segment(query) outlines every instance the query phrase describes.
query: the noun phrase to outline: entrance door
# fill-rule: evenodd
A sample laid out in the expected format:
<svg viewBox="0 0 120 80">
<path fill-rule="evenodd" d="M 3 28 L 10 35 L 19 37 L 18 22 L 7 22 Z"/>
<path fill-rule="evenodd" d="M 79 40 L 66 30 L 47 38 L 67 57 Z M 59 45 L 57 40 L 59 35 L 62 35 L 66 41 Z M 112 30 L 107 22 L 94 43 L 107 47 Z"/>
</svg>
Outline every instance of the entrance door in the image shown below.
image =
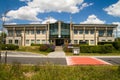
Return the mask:
<svg viewBox="0 0 120 80">
<path fill-rule="evenodd" d="M 56 39 L 56 46 L 60 46 L 64 44 L 64 39 Z"/>
</svg>

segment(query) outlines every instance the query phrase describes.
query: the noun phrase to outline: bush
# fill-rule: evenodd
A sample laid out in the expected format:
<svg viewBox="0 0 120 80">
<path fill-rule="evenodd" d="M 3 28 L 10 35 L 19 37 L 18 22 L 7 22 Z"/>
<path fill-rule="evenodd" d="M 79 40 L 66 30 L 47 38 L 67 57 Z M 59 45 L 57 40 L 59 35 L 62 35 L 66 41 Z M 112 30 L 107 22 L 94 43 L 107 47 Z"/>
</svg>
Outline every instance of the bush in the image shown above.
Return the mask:
<svg viewBox="0 0 120 80">
<path fill-rule="evenodd" d="M 120 50 L 120 41 L 117 41 L 113 43 L 113 47 L 117 50 Z"/>
<path fill-rule="evenodd" d="M 40 48 L 40 52 L 41 51 L 51 52 L 55 50 L 55 45 L 49 44 L 41 44 Z"/>
<path fill-rule="evenodd" d="M 18 45 L 10 44 L 1 44 L 0 47 L 2 50 L 15 50 L 19 48 L 19 46 Z"/>
<path fill-rule="evenodd" d="M 41 44 L 36 44 L 32 43 L 31 46 L 41 46 Z"/>
<path fill-rule="evenodd" d="M 98 45 L 110 44 L 113 44 L 115 42 L 98 42 Z"/>
</svg>

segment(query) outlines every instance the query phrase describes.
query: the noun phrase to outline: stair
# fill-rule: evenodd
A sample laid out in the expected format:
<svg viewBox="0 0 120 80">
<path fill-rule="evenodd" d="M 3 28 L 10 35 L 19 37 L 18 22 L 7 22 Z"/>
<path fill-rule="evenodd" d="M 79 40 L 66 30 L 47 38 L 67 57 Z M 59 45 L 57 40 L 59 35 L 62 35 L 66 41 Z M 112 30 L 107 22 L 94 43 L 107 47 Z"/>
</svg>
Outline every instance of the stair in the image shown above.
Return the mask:
<svg viewBox="0 0 120 80">
<path fill-rule="evenodd" d="M 63 51 L 63 50 L 62 46 L 56 46 L 55 51 Z"/>
</svg>

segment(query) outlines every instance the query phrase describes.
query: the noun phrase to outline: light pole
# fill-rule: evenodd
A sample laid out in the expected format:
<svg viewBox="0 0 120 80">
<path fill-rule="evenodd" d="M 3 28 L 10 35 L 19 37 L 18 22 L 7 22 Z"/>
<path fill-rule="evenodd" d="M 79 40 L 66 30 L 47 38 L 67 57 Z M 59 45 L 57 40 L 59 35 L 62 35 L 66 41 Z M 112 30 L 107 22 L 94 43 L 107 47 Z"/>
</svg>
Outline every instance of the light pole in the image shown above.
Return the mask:
<svg viewBox="0 0 120 80">
<path fill-rule="evenodd" d="M 7 47 L 4 48 L 6 48 L 5 57 L 5 65 L 7 62 Z"/>
</svg>

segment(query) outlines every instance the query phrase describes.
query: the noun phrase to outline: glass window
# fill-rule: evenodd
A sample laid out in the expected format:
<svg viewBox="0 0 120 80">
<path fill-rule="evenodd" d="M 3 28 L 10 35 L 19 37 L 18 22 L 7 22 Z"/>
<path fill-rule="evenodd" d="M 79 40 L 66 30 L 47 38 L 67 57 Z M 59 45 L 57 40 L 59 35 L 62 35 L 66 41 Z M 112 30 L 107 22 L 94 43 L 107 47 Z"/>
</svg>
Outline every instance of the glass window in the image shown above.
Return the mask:
<svg viewBox="0 0 120 80">
<path fill-rule="evenodd" d="M 90 40 L 90 44 L 95 44 L 95 41 L 94 40 Z"/>
<path fill-rule="evenodd" d="M 78 30 L 74 30 L 74 34 L 78 34 Z"/>
<path fill-rule="evenodd" d="M 79 34 L 83 34 L 83 30 L 79 30 Z"/>
<path fill-rule="evenodd" d="M 45 40 L 42 40 L 42 44 L 45 44 Z"/>
<path fill-rule="evenodd" d="M 34 30 L 31 30 L 31 34 L 34 34 Z"/>
<path fill-rule="evenodd" d="M 8 34 L 9 36 L 13 36 L 13 31 L 12 30 L 8 30 Z"/>
<path fill-rule="evenodd" d="M 99 36 L 104 36 L 104 30 L 99 30 Z"/>
<path fill-rule="evenodd" d="M 110 37 L 112 36 L 113 30 L 108 30 L 107 32 L 107 36 Z"/>
<path fill-rule="evenodd" d="M 31 43 L 31 44 L 35 42 L 34 41 L 32 38 Z"/>
<path fill-rule="evenodd" d="M 89 34 L 89 30 L 85 30 L 85 34 Z"/>
<path fill-rule="evenodd" d="M 36 43 L 39 44 L 40 44 L 40 40 L 37 40 Z"/>
<path fill-rule="evenodd" d="M 39 34 L 40 34 L 40 30 L 37 30 L 36 33 Z"/>
<path fill-rule="evenodd" d="M 26 40 L 26 44 L 29 44 L 29 40 Z"/>
<path fill-rule="evenodd" d="M 18 44 L 18 40 L 15 40 L 15 44 Z"/>
<path fill-rule="evenodd" d="M 78 40 L 74 40 L 74 44 L 78 44 Z"/>
<path fill-rule="evenodd" d="M 44 30 L 42 30 L 42 34 L 45 34 L 47 32 Z"/>
<path fill-rule="evenodd" d="M 26 34 L 29 34 L 29 30 L 26 30 Z"/>
<path fill-rule="evenodd" d="M 94 30 L 90 30 L 90 34 L 94 34 Z"/>
<path fill-rule="evenodd" d="M 105 42 L 107 40 L 102 40 L 102 42 Z"/>
<path fill-rule="evenodd" d="M 12 44 L 12 40 L 9 40 L 9 44 Z"/>
</svg>

